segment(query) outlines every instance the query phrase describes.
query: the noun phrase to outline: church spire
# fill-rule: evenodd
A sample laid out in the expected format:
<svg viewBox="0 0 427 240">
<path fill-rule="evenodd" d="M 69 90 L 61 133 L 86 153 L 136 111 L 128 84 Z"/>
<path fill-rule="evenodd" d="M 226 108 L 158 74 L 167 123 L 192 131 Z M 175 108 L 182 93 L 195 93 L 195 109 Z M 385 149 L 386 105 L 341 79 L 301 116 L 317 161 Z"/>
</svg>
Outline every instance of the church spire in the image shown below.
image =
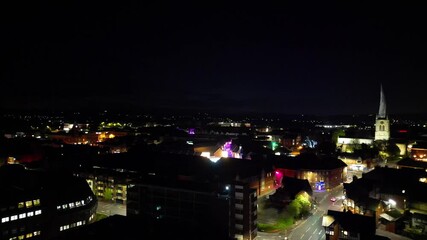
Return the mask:
<svg viewBox="0 0 427 240">
<path fill-rule="evenodd" d="M 383 90 L 382 84 L 381 83 L 380 90 L 380 103 L 378 115 L 378 118 L 386 118 L 386 103 L 385 96 Z"/>
</svg>

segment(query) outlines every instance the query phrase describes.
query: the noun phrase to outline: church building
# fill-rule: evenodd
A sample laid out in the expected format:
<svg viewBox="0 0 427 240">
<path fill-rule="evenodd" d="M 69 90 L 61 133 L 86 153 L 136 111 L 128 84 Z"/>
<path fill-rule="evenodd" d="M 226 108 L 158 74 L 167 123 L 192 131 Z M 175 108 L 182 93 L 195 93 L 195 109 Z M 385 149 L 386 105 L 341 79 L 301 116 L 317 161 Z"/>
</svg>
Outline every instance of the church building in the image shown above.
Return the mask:
<svg viewBox="0 0 427 240">
<path fill-rule="evenodd" d="M 376 117 L 375 130 L 375 135 L 374 140 L 384 140 L 388 141 L 390 138 L 390 123 L 388 118 L 386 114 L 386 102 L 385 97 L 382 86 L 381 84 L 380 97 L 380 102 L 379 111 Z"/>
</svg>

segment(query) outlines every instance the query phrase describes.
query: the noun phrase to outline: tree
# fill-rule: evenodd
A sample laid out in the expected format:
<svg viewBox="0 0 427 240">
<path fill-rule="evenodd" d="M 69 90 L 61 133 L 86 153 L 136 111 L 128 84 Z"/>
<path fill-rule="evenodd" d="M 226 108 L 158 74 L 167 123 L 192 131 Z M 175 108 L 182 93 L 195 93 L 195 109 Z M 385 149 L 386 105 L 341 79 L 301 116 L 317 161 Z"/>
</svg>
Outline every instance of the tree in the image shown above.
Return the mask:
<svg viewBox="0 0 427 240">
<path fill-rule="evenodd" d="M 398 146 L 394 143 L 389 143 L 386 148 L 386 151 L 391 158 L 395 158 L 399 156 L 400 154 L 400 150 Z"/>
<path fill-rule="evenodd" d="M 292 217 L 297 218 L 301 215 L 302 206 L 300 202 L 296 200 L 294 200 L 288 205 L 287 210 L 288 212 Z"/>
<path fill-rule="evenodd" d="M 294 201 L 298 201 L 301 206 L 301 215 L 305 215 L 309 213 L 311 209 L 311 203 L 309 198 L 311 197 L 305 192 L 300 192 L 296 197 Z"/>
<path fill-rule="evenodd" d="M 345 131 L 342 129 L 336 129 L 338 130 L 334 131 L 331 138 L 332 138 L 332 142 L 336 145 L 338 141 L 339 136 L 340 137 L 344 137 L 345 135 Z"/>
<path fill-rule="evenodd" d="M 336 144 L 329 142 L 324 141 L 317 144 L 316 149 L 319 154 L 332 154 L 336 153 Z"/>
</svg>

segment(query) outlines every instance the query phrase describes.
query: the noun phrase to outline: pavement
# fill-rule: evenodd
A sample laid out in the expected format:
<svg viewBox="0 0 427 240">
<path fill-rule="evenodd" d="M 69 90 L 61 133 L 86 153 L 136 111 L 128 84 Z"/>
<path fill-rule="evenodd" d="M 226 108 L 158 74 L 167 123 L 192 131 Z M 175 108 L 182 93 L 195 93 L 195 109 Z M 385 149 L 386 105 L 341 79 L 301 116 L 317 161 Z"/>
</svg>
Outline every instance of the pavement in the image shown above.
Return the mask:
<svg viewBox="0 0 427 240">
<path fill-rule="evenodd" d="M 98 199 L 98 204 L 97 211 L 95 212 L 109 216 L 114 215 L 121 215 L 126 216 L 126 205 L 117 203 L 113 203 L 110 201 L 102 200 Z"/>
</svg>

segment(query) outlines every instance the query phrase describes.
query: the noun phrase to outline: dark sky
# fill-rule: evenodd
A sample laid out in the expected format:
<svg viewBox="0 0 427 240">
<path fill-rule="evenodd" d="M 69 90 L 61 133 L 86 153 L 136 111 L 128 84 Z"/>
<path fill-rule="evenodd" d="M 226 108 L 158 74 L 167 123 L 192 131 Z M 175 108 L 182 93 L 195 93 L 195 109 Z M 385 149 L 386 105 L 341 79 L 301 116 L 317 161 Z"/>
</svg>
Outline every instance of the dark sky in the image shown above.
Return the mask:
<svg viewBox="0 0 427 240">
<path fill-rule="evenodd" d="M 0 108 L 39 109 L 183 109 L 199 111 L 280 113 L 285 114 L 369 114 L 378 112 L 380 83 L 384 86 L 388 113 L 427 113 L 426 9 L 420 6 L 382 4 L 378 5 L 315 5 L 311 4 L 299 5 L 249 5 L 247 1 L 234 4 L 206 4 L 201 5 L 157 3 L 156 5 L 146 3 L 110 4 L 106 2 L 78 4 L 64 1 L 49 4 L 23 3 L 1 8 L 1 39 Z"/>
</svg>

